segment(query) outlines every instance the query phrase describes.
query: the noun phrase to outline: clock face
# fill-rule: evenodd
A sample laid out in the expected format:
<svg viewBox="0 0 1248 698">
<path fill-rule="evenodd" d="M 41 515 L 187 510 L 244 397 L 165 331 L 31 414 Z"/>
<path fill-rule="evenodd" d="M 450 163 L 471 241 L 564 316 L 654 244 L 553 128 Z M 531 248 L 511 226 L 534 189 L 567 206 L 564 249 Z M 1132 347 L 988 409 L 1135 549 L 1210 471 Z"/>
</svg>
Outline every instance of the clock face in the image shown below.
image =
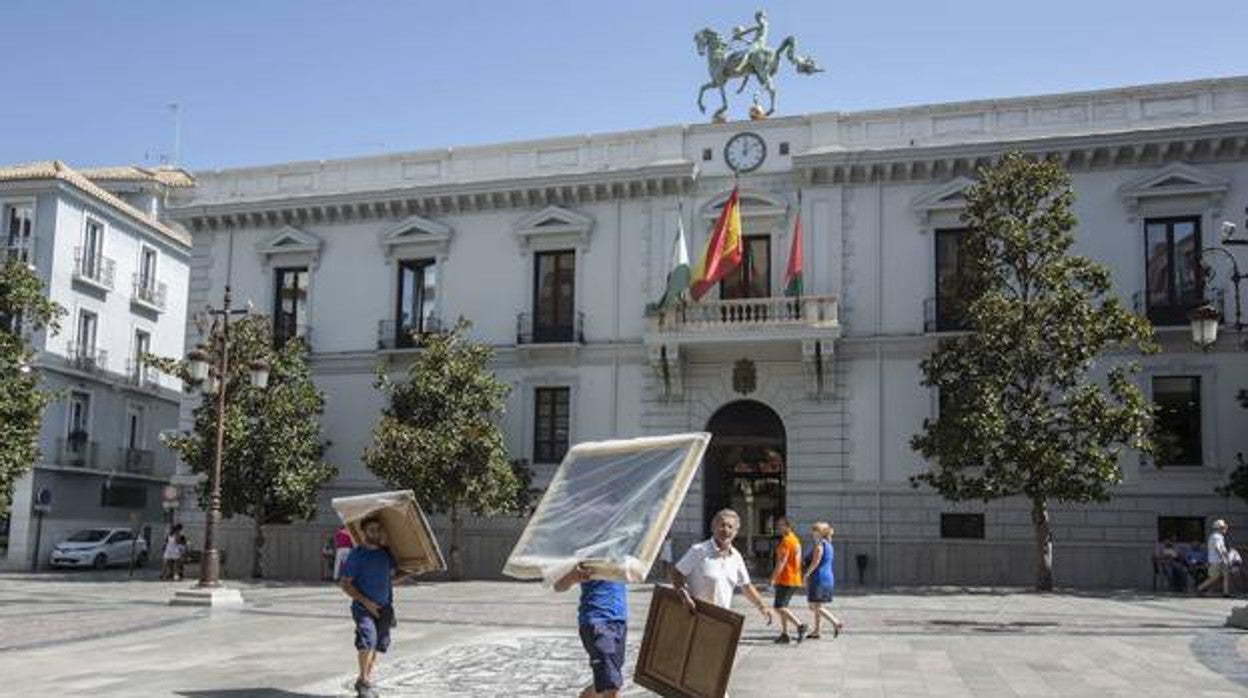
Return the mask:
<svg viewBox="0 0 1248 698">
<path fill-rule="evenodd" d="M 735 135 L 725 144 L 724 153 L 725 161 L 732 170 L 738 173 L 745 173 L 757 169 L 763 162 L 766 156 L 766 144 L 760 135 L 750 132 L 743 132 Z"/>
</svg>

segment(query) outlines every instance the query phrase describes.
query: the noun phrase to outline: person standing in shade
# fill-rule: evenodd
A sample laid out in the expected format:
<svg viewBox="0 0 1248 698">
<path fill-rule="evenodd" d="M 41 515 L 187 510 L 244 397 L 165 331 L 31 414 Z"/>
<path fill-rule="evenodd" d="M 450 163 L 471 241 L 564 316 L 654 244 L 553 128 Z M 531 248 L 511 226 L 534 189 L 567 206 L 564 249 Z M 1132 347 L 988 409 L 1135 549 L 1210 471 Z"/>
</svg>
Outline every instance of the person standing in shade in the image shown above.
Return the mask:
<svg viewBox="0 0 1248 698">
<path fill-rule="evenodd" d="M 740 526 L 739 516 L 732 509 L 724 509 L 717 513 L 712 520 L 712 538 L 692 546 L 672 568 L 671 579 L 674 588 L 682 594 L 686 605 L 692 611 L 696 611 L 695 598 L 730 610 L 734 590 L 740 586 L 749 601 L 762 615 L 768 625 L 773 621 L 771 612 L 752 583 L 742 556 L 732 545 Z"/>
<path fill-rule="evenodd" d="M 809 566 L 804 574 L 807 586 L 808 602 L 814 616 L 814 631 L 807 635 L 807 639 L 820 639 L 822 619 L 826 618 L 832 625 L 834 638 L 838 636 L 844 625 L 825 606 L 833 601 L 834 581 L 833 569 L 834 555 L 832 543 L 833 528 L 827 522 L 818 522 L 812 527 L 813 545 Z"/>
<path fill-rule="evenodd" d="M 375 695 L 371 679 L 378 653 L 384 654 L 389 649 L 391 628 L 396 624 L 393 606 L 393 585 L 411 575 L 397 575 L 397 566 L 389 550 L 384 546 L 383 529 L 380 519 L 371 516 L 364 519 L 359 526 L 364 536 L 361 544 L 351 550 L 342 566 L 339 583 L 342 590 L 352 599 L 351 614 L 355 624 L 355 641 L 359 671 L 355 686 L 359 698 L 370 698 Z"/>
<path fill-rule="evenodd" d="M 336 582 L 340 578 L 342 566 L 349 554 L 354 544 L 352 539 L 345 526 L 340 526 L 334 535 L 333 540 L 334 551 L 333 574 L 333 578 Z"/>
<path fill-rule="evenodd" d="M 179 542 L 183 524 L 175 524 L 166 537 L 162 551 L 162 559 L 161 580 L 172 580 L 176 577 L 180 578 L 179 564 L 182 554 L 182 547 Z"/>
<path fill-rule="evenodd" d="M 1230 596 L 1230 563 L 1228 547 L 1225 542 L 1225 534 L 1228 528 L 1225 520 L 1219 519 L 1213 522 L 1212 526 L 1213 530 L 1209 537 L 1207 547 L 1208 577 L 1197 588 L 1198 592 L 1203 593 L 1213 585 L 1216 581 L 1221 580 L 1222 594 L 1225 598 Z"/>
<path fill-rule="evenodd" d="M 580 698 L 615 698 L 623 685 L 627 630 L 627 586 L 622 582 L 592 579 L 590 570 L 583 564 L 579 564 L 556 582 L 553 588 L 558 592 L 565 591 L 575 584 L 580 585 L 580 599 L 578 607 L 578 621 L 580 640 L 589 657 L 593 680 L 580 693 Z"/>
<path fill-rule="evenodd" d="M 780 619 L 781 633 L 774 642 L 778 644 L 787 644 L 791 641 L 788 632 L 788 625 L 792 624 L 796 633 L 796 642 L 801 643 L 807 632 L 807 628 L 789 608 L 792 597 L 802 587 L 801 552 L 801 544 L 787 516 L 782 516 L 777 519 L 776 524 L 781 536 L 775 550 L 775 565 L 770 578 L 770 582 L 774 590 L 774 607 Z"/>
</svg>

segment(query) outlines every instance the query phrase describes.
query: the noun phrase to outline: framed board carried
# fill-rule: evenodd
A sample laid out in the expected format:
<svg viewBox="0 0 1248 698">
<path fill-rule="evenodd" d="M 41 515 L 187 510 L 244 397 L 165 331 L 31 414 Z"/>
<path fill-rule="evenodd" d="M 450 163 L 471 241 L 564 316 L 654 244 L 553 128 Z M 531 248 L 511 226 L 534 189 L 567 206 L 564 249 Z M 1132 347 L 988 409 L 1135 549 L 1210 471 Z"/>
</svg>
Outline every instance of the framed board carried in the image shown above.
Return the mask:
<svg viewBox="0 0 1248 698">
<path fill-rule="evenodd" d="M 685 606 L 680 593 L 667 586 L 655 586 L 634 675 L 634 682 L 667 698 L 720 698 L 726 693 L 744 620 L 742 615 L 696 599 L 697 612 L 693 613 Z"/>
<path fill-rule="evenodd" d="M 445 570 L 446 566 L 435 536 L 413 493 L 409 489 L 348 497 L 334 498 L 331 503 L 353 539 L 358 544 L 363 538 L 360 522 L 371 515 L 378 516 L 385 531 L 386 542 L 399 570 L 404 573 L 423 574 Z"/>
<path fill-rule="evenodd" d="M 710 441 L 710 433 L 689 433 L 662 436 L 577 444 L 567 453 L 506 563 L 504 574 L 523 579 L 542 578 L 553 582 L 581 562 L 590 569 L 592 578 L 638 583 L 644 580 L 655 560 Z"/>
</svg>

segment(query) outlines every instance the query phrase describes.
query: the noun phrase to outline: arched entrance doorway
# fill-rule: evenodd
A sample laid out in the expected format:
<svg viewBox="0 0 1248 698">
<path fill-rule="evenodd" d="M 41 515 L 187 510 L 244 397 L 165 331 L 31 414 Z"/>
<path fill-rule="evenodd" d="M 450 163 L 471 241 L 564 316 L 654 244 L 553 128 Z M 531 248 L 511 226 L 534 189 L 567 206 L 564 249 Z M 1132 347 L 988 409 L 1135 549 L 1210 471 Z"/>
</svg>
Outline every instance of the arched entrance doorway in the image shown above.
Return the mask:
<svg viewBox="0 0 1248 698">
<path fill-rule="evenodd" d="M 742 524 L 736 544 L 753 572 L 769 569 L 770 551 L 776 540 L 775 519 L 785 512 L 787 465 L 785 428 L 779 416 L 768 405 L 752 400 L 742 400 L 723 405 L 710 419 L 705 429 L 713 435 L 704 462 L 704 526 L 709 536 L 710 517 L 723 508 L 732 508 L 740 515 Z"/>
</svg>

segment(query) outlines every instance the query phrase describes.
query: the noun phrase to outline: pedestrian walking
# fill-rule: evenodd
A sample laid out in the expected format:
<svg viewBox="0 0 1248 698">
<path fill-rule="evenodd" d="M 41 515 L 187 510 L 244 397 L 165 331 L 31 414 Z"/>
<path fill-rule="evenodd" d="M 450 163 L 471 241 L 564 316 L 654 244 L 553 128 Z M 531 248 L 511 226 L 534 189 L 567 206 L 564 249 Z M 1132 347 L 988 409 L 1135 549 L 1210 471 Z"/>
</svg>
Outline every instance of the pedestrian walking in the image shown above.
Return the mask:
<svg viewBox="0 0 1248 698">
<path fill-rule="evenodd" d="M 627 586 L 621 582 L 592 579 L 590 570 L 581 562 L 553 585 L 557 592 L 564 592 L 576 583 L 580 585 L 580 598 L 578 608 L 578 627 L 580 639 L 589 659 L 593 682 L 581 691 L 580 698 L 616 698 L 623 685 L 627 629 Z"/>
<path fill-rule="evenodd" d="M 1197 588 L 1198 592 L 1203 593 L 1220 579 L 1223 597 L 1230 597 L 1230 561 L 1228 548 L 1225 541 L 1225 534 L 1228 529 L 1226 522 L 1220 518 L 1212 523 L 1212 531 L 1209 537 L 1207 547 L 1208 577 Z"/>
<path fill-rule="evenodd" d="M 341 569 L 340 587 L 352 600 L 351 613 L 355 626 L 355 642 L 359 672 L 354 686 L 360 698 L 370 698 L 376 695 L 373 689 L 372 676 L 378 654 L 383 654 L 389 649 L 391 629 L 396 623 L 393 605 L 393 584 L 412 575 L 398 575 L 394 558 L 384 544 L 384 530 L 379 518 L 368 517 L 361 522 L 360 527 L 364 538 L 360 545 L 350 551 Z"/>
<path fill-rule="evenodd" d="M 831 541 L 834 531 L 831 525 L 825 522 L 818 522 L 812 526 L 812 550 L 809 564 L 804 574 L 807 588 L 808 602 L 814 617 L 814 629 L 806 639 L 820 639 L 822 620 L 826 618 L 832 625 L 834 638 L 839 636 L 844 624 L 832 614 L 825 606 L 832 602 L 834 589 L 834 553 Z"/>
<path fill-rule="evenodd" d="M 790 519 L 786 516 L 782 516 L 777 519 L 776 524 L 781 537 L 774 551 L 775 563 L 770 579 L 774 592 L 773 605 L 780 619 L 781 632 L 774 642 L 778 644 L 787 644 L 791 642 L 787 627 L 792 623 L 796 636 L 796 642 L 801 644 L 807 633 L 807 625 L 801 622 L 789 607 L 793 596 L 802 588 L 801 549 L 800 541 L 794 532 Z"/>
<path fill-rule="evenodd" d="M 165 539 L 162 550 L 162 562 L 160 579 L 165 580 L 173 580 L 176 576 L 180 578 L 178 571 L 178 565 L 182 555 L 182 547 L 179 543 L 179 539 L 182 529 L 182 524 L 174 524 Z"/>
<path fill-rule="evenodd" d="M 351 550 L 354 544 L 350 535 L 345 526 L 340 526 L 334 535 L 333 541 L 334 549 L 333 578 L 336 581 L 340 579 L 342 566 Z"/>
<path fill-rule="evenodd" d="M 185 535 L 181 532 L 179 524 L 179 532 L 176 537 L 176 558 L 174 564 L 174 581 L 180 581 L 184 575 L 184 568 L 188 558 L 188 541 Z M 200 564 L 203 564 L 202 555 Z"/>
<path fill-rule="evenodd" d="M 686 604 L 692 612 L 696 609 L 694 597 L 726 609 L 730 609 L 735 588 L 741 588 L 747 598 L 770 626 L 773 615 L 752 583 L 742 556 L 732 545 L 740 526 L 739 516 L 732 509 L 724 509 L 717 513 L 712 520 L 712 537 L 690 547 L 673 568 L 671 581 L 676 590 L 682 593 Z"/>
</svg>

